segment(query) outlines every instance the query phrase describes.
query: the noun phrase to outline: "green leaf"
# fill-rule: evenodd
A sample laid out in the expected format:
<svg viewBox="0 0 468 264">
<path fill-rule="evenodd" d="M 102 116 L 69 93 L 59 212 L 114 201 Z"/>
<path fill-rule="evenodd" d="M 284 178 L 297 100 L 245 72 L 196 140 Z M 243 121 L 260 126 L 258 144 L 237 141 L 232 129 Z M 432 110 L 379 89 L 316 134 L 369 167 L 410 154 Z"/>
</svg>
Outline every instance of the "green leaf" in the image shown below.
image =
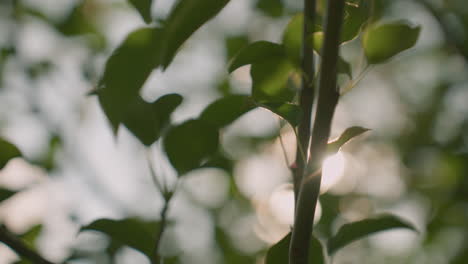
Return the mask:
<svg viewBox="0 0 468 264">
<path fill-rule="evenodd" d="M 225 39 L 225 43 L 227 59 L 230 61 L 241 49 L 245 47 L 249 44 L 249 40 L 247 35 L 243 34 L 242 35 L 230 36 Z"/>
<path fill-rule="evenodd" d="M 328 141 L 327 149 L 327 153 L 331 155 L 332 154 L 336 153 L 342 146 L 354 138 L 370 130 L 370 129 L 365 128 L 357 126 L 353 126 L 348 128 L 337 138 L 329 142 Z"/>
<path fill-rule="evenodd" d="M 286 27 L 284 31 L 282 39 L 282 43 L 284 46 L 287 55 L 295 65 L 300 65 L 301 57 L 302 40 L 303 28 L 304 15 L 301 13 L 292 17 L 292 18 Z"/>
<path fill-rule="evenodd" d="M 162 49 L 162 64 L 165 69 L 171 62 L 178 50 L 187 39 L 199 28 L 222 10 L 230 0 L 178 0 L 165 23 L 164 38 Z"/>
<path fill-rule="evenodd" d="M 147 27 L 138 29 L 129 34 L 125 40 L 112 54 L 108 60 L 105 67 L 104 73 L 99 83 L 98 88 L 95 93 L 98 95 L 100 103 L 115 132 L 117 131 L 119 125 L 124 119 L 131 104 L 136 100 L 143 85 L 154 68 L 159 65 L 159 56 L 158 47 L 160 40 L 161 28 Z"/>
<path fill-rule="evenodd" d="M 256 107 L 252 100 L 248 96 L 242 95 L 230 95 L 221 98 L 208 105 L 200 115 L 200 119 L 213 126 L 219 128 L 225 127 L 233 122 L 242 115 Z"/>
<path fill-rule="evenodd" d="M 364 24 L 368 21 L 370 12 L 370 1 L 360 1 L 356 3 L 347 2 L 345 9 L 345 16 L 341 36 L 341 42 L 346 42 L 355 39 L 359 34 Z"/>
<path fill-rule="evenodd" d="M 1 138 L 0 139 L 0 170 L 4 168 L 4 167 L 9 161 L 10 160 L 14 158 L 19 157 L 22 155 L 18 148 L 14 145 L 7 141 Z"/>
<path fill-rule="evenodd" d="M 361 239 L 369 235 L 373 234 L 377 232 L 384 231 L 395 228 L 406 228 L 415 231 L 417 231 L 415 227 L 411 224 L 395 216 L 386 214 L 374 218 L 370 218 L 355 222 L 346 224 L 341 227 L 338 231 L 336 235 L 331 238 L 328 242 L 328 251 L 330 255 L 334 254 L 338 250 L 356 240 Z"/>
<path fill-rule="evenodd" d="M 213 126 L 203 120 L 198 120 L 192 119 L 170 129 L 167 134 L 164 140 L 164 147 L 170 162 L 178 172 L 181 175 L 199 167 L 205 161 L 218 151 L 219 137 L 218 130 Z"/>
<path fill-rule="evenodd" d="M 301 118 L 302 113 L 300 108 L 298 105 L 290 103 L 272 103 L 266 102 L 262 104 L 259 105 L 271 111 L 284 119 L 288 122 L 289 122 L 291 126 L 295 127 L 299 125 Z"/>
<path fill-rule="evenodd" d="M 152 0 L 129 0 L 129 1 L 137 10 L 145 22 L 146 23 L 148 24 L 152 22 L 151 10 Z"/>
<path fill-rule="evenodd" d="M 412 47 L 416 44 L 421 29 L 420 26 L 413 26 L 405 21 L 399 21 L 397 22 L 372 26 L 367 28 L 362 39 L 362 43 L 367 60 L 371 64 L 376 64 L 384 62 L 399 53 Z"/>
<path fill-rule="evenodd" d="M 288 233 L 286 236 L 270 248 L 267 252 L 265 264 L 284 264 L 289 263 L 289 246 L 291 237 L 291 233 Z M 321 242 L 316 238 L 312 236 L 311 244 L 309 248 L 309 255 L 308 264 L 322 264 L 326 263 L 326 260 Z"/>
<path fill-rule="evenodd" d="M 338 66 L 337 64 L 338 69 L 338 73 L 344 74 L 348 76 L 351 80 L 352 78 L 352 68 L 350 64 L 350 63 L 345 60 L 340 56 L 338 58 Z"/>
<path fill-rule="evenodd" d="M 0 188 L 0 202 L 1 202 L 8 199 L 17 193 L 17 192 L 9 190 L 4 188 Z"/>
<path fill-rule="evenodd" d="M 284 12 L 284 6 L 281 0 L 258 0 L 256 7 L 258 9 L 263 13 L 268 16 L 275 18 L 282 16 Z"/>
<path fill-rule="evenodd" d="M 294 66 L 290 61 L 284 58 L 272 57 L 260 62 L 253 64 L 251 68 L 252 86 L 252 95 L 254 99 L 260 103 L 267 102 L 279 102 L 283 103 L 292 101 L 292 100 L 296 92 L 287 87 L 288 81 L 291 75 L 294 71 Z"/>
<path fill-rule="evenodd" d="M 157 140 L 158 140 L 164 128 L 168 126 L 172 112 L 182 103 L 183 97 L 177 94 L 169 94 L 161 97 L 152 103 L 145 102 L 141 97 L 137 97 L 129 107 L 123 123 L 143 144 L 148 146 L 152 144 Z"/>
<path fill-rule="evenodd" d="M 278 44 L 266 41 L 259 41 L 251 44 L 244 48 L 233 58 L 229 64 L 228 69 L 230 73 L 242 66 L 251 64 L 260 63 L 273 57 L 284 57 L 285 55 L 283 46 Z"/>
<path fill-rule="evenodd" d="M 129 246 L 143 253 L 151 259 L 154 253 L 154 238 L 159 227 L 159 222 L 155 221 L 149 221 L 149 222 L 134 218 L 129 218 L 120 220 L 104 219 L 99 219 L 94 221 L 88 225 L 84 226 L 80 229 L 80 232 L 91 230 L 101 232 L 109 236 L 113 243 Z"/>
<path fill-rule="evenodd" d="M 30 248 L 34 249 L 36 248 L 35 244 L 37 239 L 42 231 L 43 227 L 42 224 L 40 224 L 34 226 L 24 233 L 19 236 Z"/>
</svg>

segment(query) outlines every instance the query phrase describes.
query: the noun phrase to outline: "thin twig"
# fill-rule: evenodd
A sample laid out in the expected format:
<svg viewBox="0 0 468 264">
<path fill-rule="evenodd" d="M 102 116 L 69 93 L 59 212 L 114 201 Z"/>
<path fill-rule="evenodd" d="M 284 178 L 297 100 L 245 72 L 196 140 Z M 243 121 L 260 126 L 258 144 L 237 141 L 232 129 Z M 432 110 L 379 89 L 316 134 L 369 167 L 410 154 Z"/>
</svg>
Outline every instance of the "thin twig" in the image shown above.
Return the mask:
<svg viewBox="0 0 468 264">
<path fill-rule="evenodd" d="M 52 262 L 47 260 L 30 248 L 20 239 L 10 231 L 3 225 L 0 225 L 0 242 L 3 242 L 7 246 L 14 251 L 19 255 L 29 260 L 33 263 L 38 264 L 55 264 Z"/>
<path fill-rule="evenodd" d="M 319 92 L 315 119 L 312 134 L 312 141 L 310 145 L 310 155 L 306 170 L 306 175 L 302 180 L 297 201 L 294 227 L 292 233 L 289 258 L 290 264 L 307 264 L 309 255 L 309 247 L 311 239 L 315 214 L 315 210 L 319 194 L 321 179 L 321 164 L 326 148 L 330 132 L 332 119 L 339 97 L 339 93 L 337 87 L 337 65 L 341 35 L 341 29 L 343 21 L 345 0 L 328 0 L 327 15 L 325 25 L 325 36 L 322 54 L 321 68 L 319 84 Z"/>
</svg>

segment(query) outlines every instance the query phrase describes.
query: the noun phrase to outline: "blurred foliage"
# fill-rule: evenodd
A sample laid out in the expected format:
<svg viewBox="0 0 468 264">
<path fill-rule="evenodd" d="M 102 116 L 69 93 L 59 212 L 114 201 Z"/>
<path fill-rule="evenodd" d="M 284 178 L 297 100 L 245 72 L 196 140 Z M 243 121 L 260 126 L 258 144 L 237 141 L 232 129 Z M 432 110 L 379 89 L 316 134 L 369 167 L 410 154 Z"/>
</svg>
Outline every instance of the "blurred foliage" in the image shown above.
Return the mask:
<svg viewBox="0 0 468 264">
<path fill-rule="evenodd" d="M 61 154 L 74 146 L 67 140 L 68 130 L 60 129 L 35 102 L 40 79 L 61 73 L 54 57 L 30 61 L 21 50 L 19 29 L 28 23 L 42 23 L 61 39 L 80 46 L 87 51 L 77 67 L 90 87 L 96 86 L 96 76 L 102 76 L 96 90 L 90 92 L 96 95 L 115 132 L 122 123 L 144 146 L 150 146 L 162 138 L 170 162 L 179 174 L 188 174 L 193 170 L 210 167 L 222 168 L 228 175 L 229 195 L 224 202 L 213 209 L 202 204 L 196 205 L 209 213 L 212 220 L 212 251 L 220 264 L 261 263 L 266 258 L 267 264 L 284 262 L 287 236 L 268 251 L 266 245 L 248 252 L 239 247 L 240 239 L 232 235 L 231 226 L 222 223 L 223 210 L 235 204 L 239 209 L 229 217 L 234 221 L 254 212 L 255 203 L 240 190 L 233 175 L 239 160 L 223 146 L 222 138 L 230 124 L 254 108 L 264 107 L 295 126 L 301 118 L 296 103 L 295 90 L 288 85 L 291 80 L 291 71 L 298 75 L 303 17 L 299 14 L 290 1 L 257 0 L 251 7 L 272 25 L 278 22 L 283 28 L 276 27 L 277 41 L 257 41 L 264 31 L 265 24 L 254 24 L 234 34 L 223 32 L 221 44 L 225 46 L 225 56 L 229 62 L 229 73 L 245 65 L 251 65 L 250 73 L 253 81 L 250 95 L 240 94 L 232 77 L 221 76 L 210 91 L 223 96 L 207 106 L 197 119 L 171 124 L 171 115 L 182 103 L 182 95 L 172 94 L 151 101 L 140 94 L 144 84 L 154 70 L 167 68 L 194 32 L 217 14 L 230 1 L 212 0 L 179 0 L 166 19 L 157 16 L 151 10 L 151 1 L 123 1 L 119 4 L 95 0 L 75 1 L 58 16 L 26 1 L 11 0 L 0 2 L 2 32 L 7 37 L 0 42 L 0 98 L 8 93 L 12 71 L 29 81 L 21 112 L 37 118 L 46 128 L 48 134 L 38 157 L 23 157 L 29 162 L 55 174 L 61 167 Z M 391 88 L 407 121 L 408 126 L 395 132 L 377 131 L 358 143 L 371 147 L 383 144 L 394 150 L 404 172 L 401 177 L 405 190 L 401 197 L 388 199 L 361 192 L 356 189 L 342 195 L 327 192 L 320 197 L 322 212 L 320 220 L 317 224 L 315 245 L 339 243 L 333 250 L 355 239 L 391 227 L 409 227 L 404 220 L 385 218 L 384 228 L 368 219 L 356 222 L 343 212 L 351 210 L 351 201 L 362 199 L 373 202 L 370 215 L 417 197 L 427 208 L 417 246 L 398 256 L 382 249 L 367 240 L 337 254 L 335 263 L 344 263 L 360 252 L 372 252 L 369 257 L 371 263 L 428 263 L 463 264 L 468 260 L 468 116 L 454 99 L 468 84 L 468 9 L 465 0 L 357 1 L 348 1 L 342 49 L 352 51 L 350 55 L 343 52 L 339 71 L 357 80 L 367 63 L 375 65 L 372 74 Z M 115 263 L 125 244 L 150 256 L 158 220 L 146 222 L 128 213 L 122 220 L 100 219 L 81 229 L 103 232 L 110 238 L 105 247 L 88 250 L 73 247 L 67 260 L 84 260 L 88 263 Z M 135 30 L 115 49 L 103 24 L 104 16 L 131 4 L 136 10 L 128 8 L 128 12 L 138 12 L 143 19 L 141 26 Z M 245 153 L 260 153 L 277 138 L 278 131 L 261 135 L 235 135 L 229 138 L 232 144 L 245 149 Z M 198 263 L 191 252 L 181 254 L 172 233 L 166 234 L 168 257 L 164 263 Z M 0 142 L 0 169 L 4 169 L 11 159 L 22 156 L 19 148 L 1 137 Z M 417 78 L 405 76 L 429 60 L 436 61 L 438 69 Z M 416 51 L 406 52 L 426 29 L 426 37 L 441 38 L 436 44 L 418 46 Z M 308 43 L 320 56 L 322 30 L 321 13 L 315 26 L 314 43 Z M 13 110 L 1 108 L 0 134 L 7 130 Z M 360 129 L 349 134 L 344 133 L 331 147 L 335 151 L 350 139 L 366 130 Z M 42 227 L 36 226 L 21 237 L 31 248 Z M 408 4 L 416 12 L 403 23 L 399 12 Z M 0 202 L 6 201 L 17 192 L 1 187 Z M 413 20 L 422 16 L 429 21 L 432 28 L 415 26 Z M 431 82 L 421 82 L 418 78 L 428 78 Z M 110 57 L 103 66 L 102 57 Z M 358 234 L 352 233 L 352 228 L 358 228 Z M 450 130 L 447 121 L 456 128 Z"/>
</svg>

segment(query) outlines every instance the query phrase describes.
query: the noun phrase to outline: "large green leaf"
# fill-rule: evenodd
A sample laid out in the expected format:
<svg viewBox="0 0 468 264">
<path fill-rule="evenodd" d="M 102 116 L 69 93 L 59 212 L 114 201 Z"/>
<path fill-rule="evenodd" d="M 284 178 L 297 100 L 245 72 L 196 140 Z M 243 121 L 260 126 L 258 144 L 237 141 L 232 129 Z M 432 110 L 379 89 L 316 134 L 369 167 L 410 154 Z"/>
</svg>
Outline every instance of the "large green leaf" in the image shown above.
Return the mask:
<svg viewBox="0 0 468 264">
<path fill-rule="evenodd" d="M 298 105 L 290 103 L 272 103 L 266 102 L 262 104 L 260 104 L 260 106 L 269 110 L 281 117 L 288 122 L 291 126 L 296 127 L 300 122 L 302 113 L 300 108 Z"/>
<path fill-rule="evenodd" d="M 278 44 L 266 41 L 259 41 L 251 44 L 244 48 L 233 58 L 229 64 L 228 68 L 229 72 L 232 72 L 238 68 L 245 65 L 260 63 L 273 57 L 277 57 L 282 58 L 285 56 L 285 52 L 283 46 Z"/>
<path fill-rule="evenodd" d="M 166 128 L 170 121 L 170 117 L 172 113 L 182 102 L 182 96 L 175 94 L 169 94 L 161 97 L 152 103 L 145 102 L 140 96 L 136 98 L 129 107 L 124 120 L 123 123 L 143 144 L 148 146 L 154 143 L 160 136 L 163 129 Z"/>
<path fill-rule="evenodd" d="M 287 84 L 290 77 L 294 70 L 293 64 L 287 58 L 272 57 L 257 63 L 256 63 L 251 66 L 252 87 L 252 95 L 255 100 L 261 103 L 266 102 L 279 102 L 283 103 L 292 101 L 292 100 L 296 92 L 289 88 Z"/>
<path fill-rule="evenodd" d="M 200 119 L 218 128 L 221 128 L 228 125 L 234 121 L 245 113 L 251 110 L 256 107 L 252 99 L 247 96 L 243 95 L 230 95 L 221 98 L 208 105 L 200 115 Z"/>
<path fill-rule="evenodd" d="M 200 27 L 212 18 L 222 10 L 230 0 L 178 0 L 165 23 L 164 42 L 162 48 L 162 64 L 165 69 L 170 64 L 177 51 L 188 38 Z"/>
<path fill-rule="evenodd" d="M 138 11 L 141 16 L 145 22 L 146 23 L 148 24 L 152 22 L 151 10 L 152 0 L 129 0 L 129 1 Z"/>
<path fill-rule="evenodd" d="M 271 17 L 279 17 L 283 15 L 284 11 L 284 5 L 282 1 L 280 0 L 258 0 L 256 7 L 258 9 L 263 13 Z"/>
<path fill-rule="evenodd" d="M 101 232 L 109 236 L 113 243 L 129 246 L 143 253 L 151 259 L 154 253 L 154 238 L 159 227 L 159 222 L 155 221 L 149 221 L 149 222 L 134 218 L 128 218 L 120 220 L 104 219 L 98 219 L 80 229 L 80 232 L 91 230 Z"/>
<path fill-rule="evenodd" d="M 362 39 L 362 43 L 367 60 L 371 64 L 376 64 L 381 63 L 403 51 L 409 49 L 415 45 L 418 39 L 420 31 L 420 26 L 414 26 L 405 21 L 396 22 L 378 25 L 374 25 L 367 28 Z"/>
<path fill-rule="evenodd" d="M 167 134 L 164 140 L 164 147 L 167 155 L 171 163 L 178 172 L 181 175 L 201 166 L 204 161 L 205 161 L 217 152 L 219 141 L 219 135 L 216 127 L 200 119 L 192 119 L 170 129 Z"/>
<path fill-rule="evenodd" d="M 138 29 L 128 35 L 124 42 L 112 53 L 106 64 L 104 73 L 99 83 L 97 91 L 100 103 L 114 130 L 117 131 L 118 126 L 124 119 L 127 114 L 128 109 L 137 97 L 142 86 L 154 68 L 159 65 L 159 46 L 161 34 L 161 28 L 147 27 Z"/>
<path fill-rule="evenodd" d="M 365 1 L 361 1 L 347 2 L 345 9 L 345 16 L 341 36 L 341 42 L 344 42 L 352 40 L 357 37 L 361 30 L 364 24 L 368 21 L 370 13 L 370 1 Z"/>
<path fill-rule="evenodd" d="M 348 128 L 337 138 L 329 142 L 328 141 L 327 149 L 327 153 L 331 155 L 332 154 L 336 153 L 341 147 L 349 141 L 358 136 L 370 130 L 370 129 L 365 128 L 357 126 L 353 126 Z"/>
<path fill-rule="evenodd" d="M 328 251 L 330 255 L 335 253 L 338 250 L 349 244 L 354 241 L 375 233 L 378 232 L 396 228 L 406 228 L 415 231 L 417 231 L 415 227 L 411 224 L 395 216 L 386 214 L 374 218 L 370 218 L 355 222 L 346 224 L 341 227 L 338 231 L 336 235 L 331 238 L 328 242 Z"/>
<path fill-rule="evenodd" d="M 14 145 L 7 141 L 1 138 L 0 139 L 0 170 L 4 168 L 4 167 L 9 161 L 10 160 L 16 157 L 20 157 L 22 155 L 18 148 Z"/>
<path fill-rule="evenodd" d="M 16 194 L 17 192 L 9 190 L 4 188 L 0 188 L 0 202 L 1 202 L 8 199 L 9 198 Z"/>
<path fill-rule="evenodd" d="M 266 258 L 265 264 L 285 264 L 289 263 L 289 246 L 291 237 L 291 233 L 288 233 L 286 236 L 270 248 L 267 253 Z M 322 264 L 326 263 L 326 260 L 321 242 L 316 238 L 313 235 L 309 249 L 309 255 L 308 264 Z"/>
</svg>

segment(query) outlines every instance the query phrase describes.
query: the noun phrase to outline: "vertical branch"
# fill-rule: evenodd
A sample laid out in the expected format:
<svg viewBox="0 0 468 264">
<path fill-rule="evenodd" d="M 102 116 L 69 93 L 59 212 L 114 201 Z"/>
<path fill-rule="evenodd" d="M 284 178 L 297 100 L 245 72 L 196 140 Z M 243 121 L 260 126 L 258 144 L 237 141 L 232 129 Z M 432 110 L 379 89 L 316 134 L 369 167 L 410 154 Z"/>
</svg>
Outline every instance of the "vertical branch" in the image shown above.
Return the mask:
<svg viewBox="0 0 468 264">
<path fill-rule="evenodd" d="M 296 153 L 296 158 L 293 178 L 294 192 L 296 202 L 298 196 L 300 184 L 307 164 L 309 143 L 310 139 L 311 121 L 312 110 L 314 99 L 314 74 L 315 76 L 313 49 L 307 44 L 307 39 L 313 35 L 316 9 L 316 0 L 304 0 L 304 15 L 302 40 L 301 63 L 302 68 L 301 91 L 299 97 L 299 102 L 302 113 L 302 119 L 298 128 L 298 139 Z"/>
<path fill-rule="evenodd" d="M 161 211 L 161 219 L 158 232 L 156 235 L 154 247 L 155 256 L 154 254 L 153 264 L 161 264 L 162 262 L 162 257 L 159 253 L 159 249 L 165 229 L 167 225 L 167 215 L 169 208 L 170 203 L 172 196 L 173 195 L 170 195 L 165 198 L 165 202 L 163 207 Z"/>
<path fill-rule="evenodd" d="M 337 65 L 339 50 L 340 39 L 344 13 L 345 0 L 328 0 L 327 15 L 325 25 L 325 38 L 323 46 L 318 98 L 316 114 L 312 135 L 312 140 L 310 148 L 310 156 L 303 180 L 302 179 L 297 202 L 295 220 L 291 241 L 289 258 L 290 264 L 307 264 L 308 262 L 310 240 L 312 235 L 315 210 L 319 194 L 321 179 L 321 165 L 329 136 L 333 114 L 339 98 L 339 93 L 336 86 L 337 76 Z"/>
</svg>

